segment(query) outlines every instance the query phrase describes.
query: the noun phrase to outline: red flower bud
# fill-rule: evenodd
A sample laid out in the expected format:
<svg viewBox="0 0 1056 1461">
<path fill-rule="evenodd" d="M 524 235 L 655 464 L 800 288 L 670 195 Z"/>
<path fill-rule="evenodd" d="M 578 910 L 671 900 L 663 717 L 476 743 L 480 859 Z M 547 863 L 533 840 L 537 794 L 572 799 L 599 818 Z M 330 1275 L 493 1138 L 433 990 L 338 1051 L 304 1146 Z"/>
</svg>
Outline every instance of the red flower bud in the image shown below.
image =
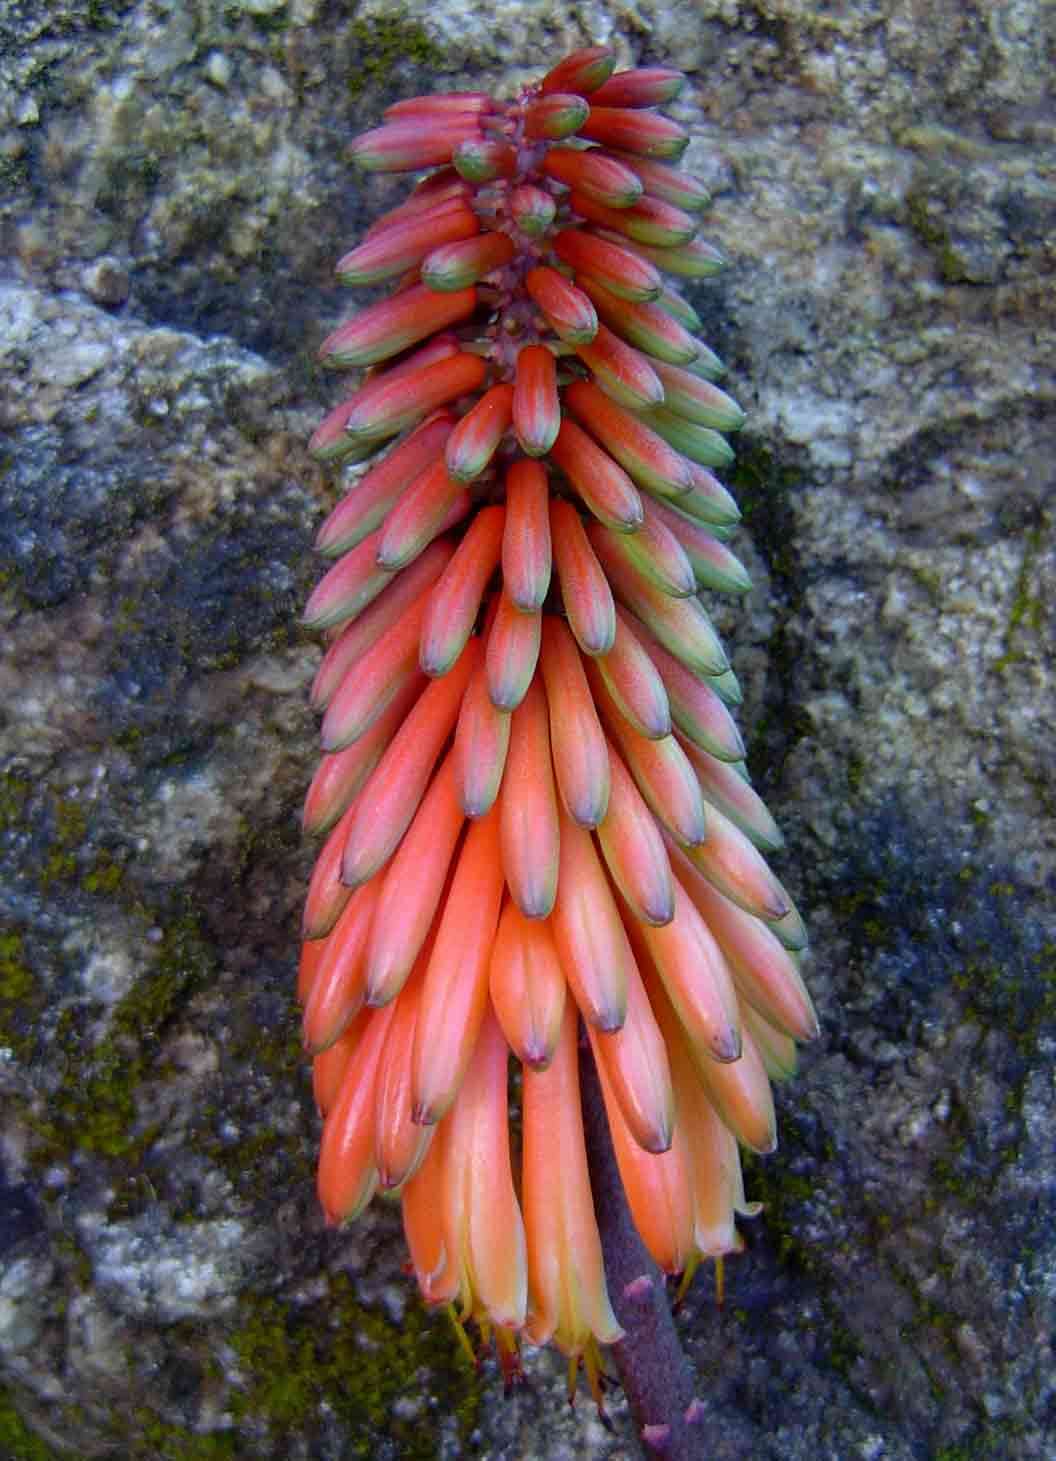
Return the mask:
<svg viewBox="0 0 1056 1461">
<path fill-rule="evenodd" d="M 688 145 L 689 136 L 679 125 L 656 113 L 592 105 L 588 118 L 580 130 L 580 136 L 640 156 L 665 160 L 678 160 Z"/>
<path fill-rule="evenodd" d="M 544 455 L 552 446 L 560 427 L 561 411 L 557 390 L 555 358 L 546 346 L 532 345 L 522 348 L 517 359 L 513 403 L 513 424 L 520 445 L 527 454 L 534 457 Z"/>
<path fill-rule="evenodd" d="M 600 325 L 592 344 L 576 347 L 576 354 L 588 367 L 603 390 L 619 403 L 635 410 L 662 403 L 664 396 L 664 388 L 653 362 L 626 343 L 604 325 Z"/>
<path fill-rule="evenodd" d="M 511 177 L 516 170 L 517 160 L 515 149 L 507 143 L 493 138 L 470 138 L 460 143 L 453 152 L 452 161 L 460 176 L 472 183 L 488 182 L 500 177 Z"/>
<path fill-rule="evenodd" d="M 546 599 L 550 584 L 552 555 L 548 509 L 549 484 L 545 469 L 538 462 L 521 460 L 514 463 L 506 473 L 507 512 L 502 549 L 503 582 L 515 607 L 525 613 L 541 608 Z"/>
<path fill-rule="evenodd" d="M 576 345 L 589 343 L 596 336 L 598 321 L 594 307 L 586 296 L 562 275 L 552 268 L 541 266 L 529 270 L 525 278 L 525 286 L 531 298 L 546 317 L 548 323 L 563 340 Z"/>
<path fill-rule="evenodd" d="M 344 429 L 354 437 L 378 440 L 396 434 L 419 421 L 436 409 L 479 387 L 486 376 L 486 364 L 480 357 L 464 352 L 457 353 L 423 369 L 397 377 L 387 374 L 367 382 L 342 409 L 344 413 Z"/>
<path fill-rule="evenodd" d="M 630 108 L 661 106 L 677 97 L 685 85 L 686 77 L 682 72 L 668 68 L 654 67 L 633 69 L 613 74 L 591 97 L 591 106 Z"/>
<path fill-rule="evenodd" d="M 423 125 L 421 117 L 403 118 L 361 135 L 350 146 L 351 157 L 368 171 L 391 172 L 409 172 L 450 162 L 453 154 L 460 144 L 480 135 L 478 116 L 473 113 L 460 111 L 430 119 L 428 125 Z"/>
<path fill-rule="evenodd" d="M 589 47 L 572 53 L 546 74 L 540 85 L 541 94 L 570 92 L 586 96 L 596 90 L 608 79 L 615 67 L 616 57 L 608 47 Z"/>
<path fill-rule="evenodd" d="M 553 196 L 542 188 L 531 184 L 522 184 L 512 191 L 509 203 L 511 215 L 516 226 L 532 238 L 541 237 L 552 224 L 556 213 L 556 204 Z"/>
<path fill-rule="evenodd" d="M 438 204 L 434 208 L 393 223 L 390 227 L 376 234 L 342 257 L 335 271 L 340 281 L 347 285 L 367 285 L 383 282 L 419 265 L 424 257 L 442 244 L 470 238 L 480 231 L 479 219 L 461 198 L 454 198 Z"/>
<path fill-rule="evenodd" d="M 364 366 L 382 361 L 405 350 L 411 345 L 470 316 L 476 307 L 476 292 L 472 287 L 441 295 L 424 285 L 418 285 L 367 308 L 328 337 L 320 348 L 319 357 L 323 364 L 340 367 Z"/>
<path fill-rule="evenodd" d="M 622 209 L 605 206 L 581 191 L 573 191 L 570 202 L 574 211 L 591 222 L 637 242 L 665 249 L 690 240 L 697 229 L 697 222 L 682 210 L 658 199 L 647 196 L 641 197 L 633 206 Z"/>
<path fill-rule="evenodd" d="M 696 357 L 698 347 L 695 338 L 657 303 L 642 301 L 626 301 L 597 281 L 584 276 L 582 287 L 591 299 L 605 324 L 630 344 L 639 348 L 655 359 L 685 365 Z"/>
<path fill-rule="evenodd" d="M 458 481 L 469 482 L 479 476 L 489 464 L 511 422 L 513 413 L 514 387 L 505 383 L 492 387 L 461 420 L 451 435 L 445 451 L 445 459 L 449 473 Z"/>
<path fill-rule="evenodd" d="M 554 252 L 577 273 L 597 280 L 622 298 L 638 301 L 654 300 L 661 292 L 662 284 L 658 271 L 638 255 L 627 248 L 577 229 L 569 228 L 558 234 L 553 242 Z"/>
<path fill-rule="evenodd" d="M 633 171 L 622 163 L 593 150 L 570 148 L 550 148 L 542 161 L 542 170 L 546 176 L 560 182 L 602 205 L 617 209 L 628 207 L 642 196 L 643 188 L 640 180 Z"/>
<path fill-rule="evenodd" d="M 574 383 L 566 389 L 566 398 L 573 412 L 592 434 L 620 463 L 635 481 L 648 490 L 667 496 L 688 492 L 693 483 L 690 464 L 655 432 L 607 397 L 593 384 L 582 381 Z"/>
<path fill-rule="evenodd" d="M 637 530 L 643 519 L 643 509 L 640 495 L 623 469 L 584 431 L 571 420 L 566 417 L 550 453 L 551 458 L 560 467 L 587 507 L 600 522 L 621 532 L 629 533 Z"/>
<path fill-rule="evenodd" d="M 389 106 L 384 113 L 386 120 L 397 120 L 405 117 L 442 119 L 453 114 L 459 115 L 474 114 L 480 116 L 492 113 L 496 110 L 496 104 L 491 96 L 482 92 L 458 92 L 441 94 L 430 94 L 403 99 Z"/>
<path fill-rule="evenodd" d="M 524 116 L 525 137 L 531 140 L 545 139 L 559 140 L 575 133 L 586 119 L 590 109 L 589 105 L 581 96 L 573 94 L 551 93 L 526 106 Z"/>
<path fill-rule="evenodd" d="M 625 152 L 612 154 L 634 172 L 642 183 L 646 193 L 682 209 L 694 212 L 704 211 L 711 201 L 710 193 L 699 180 L 663 162 Z"/>
<path fill-rule="evenodd" d="M 462 290 L 508 264 L 514 256 L 515 250 L 513 242 L 506 233 L 488 232 L 456 242 L 447 243 L 429 251 L 423 260 L 421 270 L 422 281 L 432 290 L 445 292 Z"/>
</svg>

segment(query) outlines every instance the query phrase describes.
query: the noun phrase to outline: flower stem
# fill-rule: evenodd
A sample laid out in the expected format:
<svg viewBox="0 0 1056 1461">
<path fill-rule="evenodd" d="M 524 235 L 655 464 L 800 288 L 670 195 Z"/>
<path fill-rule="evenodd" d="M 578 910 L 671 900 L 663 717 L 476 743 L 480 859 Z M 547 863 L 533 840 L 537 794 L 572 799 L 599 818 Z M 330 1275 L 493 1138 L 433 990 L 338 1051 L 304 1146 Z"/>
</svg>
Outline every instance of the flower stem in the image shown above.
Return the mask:
<svg viewBox="0 0 1056 1461">
<path fill-rule="evenodd" d="M 703 1409 L 695 1398 L 696 1377 L 680 1343 L 668 1303 L 664 1277 L 639 1239 L 625 1198 L 608 1128 L 600 1085 L 589 1045 L 583 1044 L 579 1055 L 584 1122 L 591 1178 L 611 1300 L 625 1335 L 611 1350 L 645 1452 L 663 1457 L 665 1461 L 703 1461 L 712 1454 L 707 1426 L 697 1416 Z"/>
</svg>

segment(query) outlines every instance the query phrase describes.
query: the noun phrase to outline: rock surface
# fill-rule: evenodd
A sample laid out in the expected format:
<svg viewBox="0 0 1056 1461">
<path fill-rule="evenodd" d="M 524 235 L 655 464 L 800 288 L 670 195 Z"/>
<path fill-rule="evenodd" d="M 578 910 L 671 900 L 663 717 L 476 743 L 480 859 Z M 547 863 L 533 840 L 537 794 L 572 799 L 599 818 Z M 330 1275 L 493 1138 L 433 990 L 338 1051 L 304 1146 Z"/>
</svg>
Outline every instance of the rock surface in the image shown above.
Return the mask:
<svg viewBox="0 0 1056 1461">
<path fill-rule="evenodd" d="M 346 1233 L 325 1232 L 311 1190 L 316 1131 L 290 1000 L 298 910 L 310 859 L 296 828 L 317 734 L 304 699 L 318 653 L 295 628 L 314 570 L 307 544 L 331 491 L 302 448 L 329 394 L 311 353 L 343 309 L 328 270 L 391 189 L 352 178 L 344 147 L 397 94 L 517 83 L 589 36 L 634 59 L 683 66 L 694 86 L 676 110 L 695 136 L 686 162 L 716 193 L 709 227 L 734 267 L 695 296 L 749 419 L 732 482 L 747 513 L 754 593 L 721 618 L 743 684 L 753 770 L 788 838 L 780 869 L 809 917 L 822 1037 L 781 1097 L 782 1149 L 747 1178 L 766 1208 L 729 1271 L 724 1312 L 699 1278 L 681 1314 L 715 1458 L 1044 1458 L 1054 1451 L 1056 926 L 1055 468 L 1056 454 L 1056 12 L 1044 1 L 678 0 L 662 5 L 321 4 L 321 0 L 16 0 L 0 13 L 0 621 L 0 1455 L 22 1458 L 634 1457 L 638 1448 L 616 1395 L 608 1433 L 583 1400 L 569 1410 L 556 1357 L 529 1355 L 529 1388 L 506 1403 L 490 1366 L 476 1380 L 404 1280 L 397 1215 L 380 1205 Z"/>
</svg>

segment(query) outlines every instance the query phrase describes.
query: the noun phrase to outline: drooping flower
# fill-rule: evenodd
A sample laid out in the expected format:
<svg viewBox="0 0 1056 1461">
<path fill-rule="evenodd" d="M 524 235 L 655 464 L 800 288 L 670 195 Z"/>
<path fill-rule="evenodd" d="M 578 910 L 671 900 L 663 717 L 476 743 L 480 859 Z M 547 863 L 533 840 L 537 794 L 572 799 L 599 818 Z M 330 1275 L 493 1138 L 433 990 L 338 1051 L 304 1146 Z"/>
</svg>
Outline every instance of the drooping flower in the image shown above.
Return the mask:
<svg viewBox="0 0 1056 1461">
<path fill-rule="evenodd" d="M 685 78 L 663 67 L 616 72 L 609 49 L 577 51 L 509 103 L 478 92 L 402 100 L 352 150 L 366 170 L 426 174 L 336 267 L 344 283 L 389 286 L 388 294 L 337 328 L 321 346 L 325 364 L 364 372 L 311 438 L 311 451 L 343 472 L 346 493 L 320 530 L 316 546 L 336 561 L 310 598 L 304 618 L 329 638 L 311 697 L 323 716 L 324 757 L 305 801 L 305 829 L 327 834 L 309 888 L 298 990 L 323 1130 L 318 1192 L 330 1221 L 353 1218 L 380 1188 L 400 1194 L 414 1270 L 424 1297 L 494 1335 L 507 1374 L 515 1371 L 518 1337 L 556 1344 L 597 1383 L 600 1347 L 620 1337 L 607 1291 L 585 1154 L 577 1068 L 577 1029 L 590 1042 L 630 1210 L 648 1251 L 671 1274 L 739 1248 L 734 1215 L 747 1212 L 737 1145 L 768 1152 L 776 1142 L 770 1083 L 794 1068 L 794 1045 L 818 1029 L 799 970 L 803 923 L 763 855 L 780 847 L 780 833 L 750 783 L 731 707 L 741 693 L 699 593 L 748 589 L 748 574 L 727 545 L 739 512 L 717 477 L 744 413 L 714 382 L 723 366 L 697 336 L 699 317 L 662 275 L 702 280 L 723 267 L 720 252 L 694 237 L 708 192 L 676 167 L 689 134 L 655 109 L 677 95 Z M 520 1173 L 512 1164 L 506 1084 L 520 1063 L 523 1118 Z"/>
</svg>

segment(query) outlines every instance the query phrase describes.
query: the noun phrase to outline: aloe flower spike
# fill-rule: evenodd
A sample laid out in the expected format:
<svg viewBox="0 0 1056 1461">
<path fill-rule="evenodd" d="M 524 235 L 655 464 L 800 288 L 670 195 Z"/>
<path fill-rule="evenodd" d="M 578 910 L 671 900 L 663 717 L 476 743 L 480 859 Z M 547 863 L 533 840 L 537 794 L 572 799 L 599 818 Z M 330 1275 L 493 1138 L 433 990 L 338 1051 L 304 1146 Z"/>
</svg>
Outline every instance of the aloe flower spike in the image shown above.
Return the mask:
<svg viewBox="0 0 1056 1461">
<path fill-rule="evenodd" d="M 649 1258 L 687 1283 L 701 1261 L 739 1251 L 736 1217 L 748 1213 L 737 1144 L 766 1153 L 777 1140 L 770 1083 L 794 1072 L 796 1043 L 818 1033 L 802 974 L 805 925 L 768 862 L 782 835 L 747 775 L 744 744 L 730 711 L 742 694 L 710 616 L 712 592 L 745 593 L 749 577 L 731 545 L 740 512 L 719 477 L 745 414 L 714 382 L 724 367 L 702 338 L 702 316 L 668 280 L 689 280 L 695 299 L 726 260 L 697 233 L 708 191 L 678 167 L 690 134 L 658 110 L 682 92 L 685 77 L 664 65 L 617 70 L 612 48 L 587 46 L 507 101 L 479 91 L 398 100 L 348 151 L 367 172 L 426 174 L 337 263 L 342 284 L 379 288 L 380 297 L 325 328 L 320 360 L 349 378 L 308 444 L 319 469 L 337 468 L 335 502 L 316 538 L 328 567 L 305 607 L 305 624 L 325 637 L 310 699 L 322 716 L 323 756 L 304 803 L 304 831 L 323 838 L 305 903 L 297 992 L 322 1131 L 317 1191 L 329 1223 L 351 1221 L 380 1188 L 397 1196 L 423 1302 L 448 1310 L 465 1351 L 492 1344 L 507 1382 L 518 1376 L 520 1341 L 556 1344 L 568 1358 L 571 1395 L 582 1365 L 599 1406 L 606 1346 L 629 1374 L 637 1361 L 614 1310 L 631 1330 L 664 1299 Z M 664 1413 L 635 1416 L 648 1441 L 678 1445 L 701 1415 L 687 1385 Z M 601 1238 L 626 1212 L 642 1243 L 609 1296 Z M 523 1143 L 510 1141 L 509 1057 L 520 1061 Z M 597 1208 L 583 1124 L 608 1198 Z"/>
</svg>

